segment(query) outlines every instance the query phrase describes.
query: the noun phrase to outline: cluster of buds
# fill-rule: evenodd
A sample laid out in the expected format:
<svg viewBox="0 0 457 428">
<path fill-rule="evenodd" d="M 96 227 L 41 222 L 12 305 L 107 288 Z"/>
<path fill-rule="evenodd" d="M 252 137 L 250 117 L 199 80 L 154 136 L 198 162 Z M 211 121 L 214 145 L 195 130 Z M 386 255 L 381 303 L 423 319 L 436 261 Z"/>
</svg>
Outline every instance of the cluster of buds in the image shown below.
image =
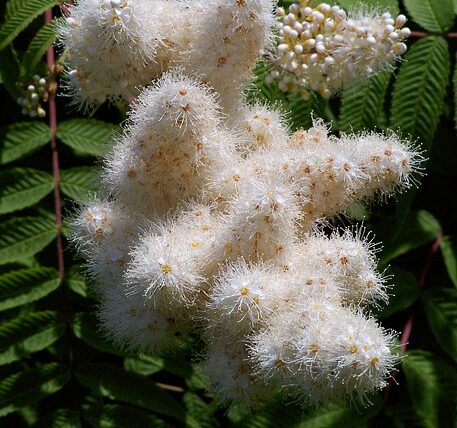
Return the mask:
<svg viewBox="0 0 457 428">
<path fill-rule="evenodd" d="M 299 4 L 295 3 L 290 6 L 287 14 L 284 8 L 278 8 L 277 13 L 280 22 L 279 33 L 279 44 L 273 54 L 272 63 L 273 69 L 268 76 L 268 81 L 278 80 L 278 87 L 283 91 L 299 91 L 305 100 L 310 97 L 310 90 L 316 91 L 325 98 L 329 98 L 348 84 L 369 78 L 380 71 L 393 69 L 393 65 L 407 49 L 404 40 L 410 36 L 410 30 L 404 26 L 407 18 L 402 14 L 394 19 L 389 12 L 381 15 L 361 9 L 348 15 L 342 8 L 323 3 L 314 8 L 309 6 L 309 0 L 301 0 Z"/>
<path fill-rule="evenodd" d="M 17 102 L 22 108 L 22 114 L 27 115 L 33 118 L 38 117 L 43 118 L 47 115 L 41 104 L 42 102 L 46 102 L 49 98 L 48 83 L 46 79 L 37 75 L 33 75 L 33 83 L 28 84 L 22 92 L 24 92 L 23 96 L 17 98 Z"/>
<path fill-rule="evenodd" d="M 362 399 L 383 387 L 398 358 L 393 350 L 395 334 L 380 327 L 367 308 L 388 302 L 386 278 L 376 267 L 376 247 L 362 230 L 325 233 L 318 225 L 338 217 L 354 204 L 368 202 L 412 186 L 422 157 L 416 148 L 392 133 L 330 136 L 328 126 L 318 119 L 309 130 L 290 131 L 282 114 L 263 105 L 247 105 L 242 99 L 242 83 L 272 39 L 273 3 L 269 0 L 211 0 L 203 5 L 197 1 L 157 0 L 145 16 L 137 16 L 143 0 L 109 1 L 82 0 L 74 6 L 68 28 L 61 31 L 73 63 L 83 54 L 79 67 L 90 73 L 93 87 L 75 86 L 80 96 L 92 97 L 98 90 L 106 99 L 121 95 L 101 71 L 100 59 L 114 55 L 128 86 L 137 88 L 139 75 L 131 72 L 131 60 L 142 51 L 141 26 L 154 22 L 155 29 L 174 24 L 157 46 L 155 59 L 172 52 L 181 67 L 169 70 L 174 61 L 153 62 L 153 73 L 162 75 L 137 96 L 122 136 L 118 137 L 104 163 L 100 196 L 82 208 L 73 221 L 73 239 L 86 261 L 100 298 L 99 318 L 106 335 L 118 344 L 139 352 L 157 353 L 173 349 L 190 332 L 199 334 L 207 345 L 202 366 L 209 379 L 211 391 L 220 402 L 252 405 L 278 389 L 299 397 L 306 403 L 319 403 L 354 395 Z M 182 10 L 183 14 L 161 15 L 160 10 Z M 181 26 L 183 15 L 195 18 Z M 162 54 L 161 44 L 174 47 Z M 108 8 L 112 21 L 104 22 Z M 141 69 L 151 71 L 146 60 Z M 113 77 L 117 69 L 106 70 Z"/>
</svg>

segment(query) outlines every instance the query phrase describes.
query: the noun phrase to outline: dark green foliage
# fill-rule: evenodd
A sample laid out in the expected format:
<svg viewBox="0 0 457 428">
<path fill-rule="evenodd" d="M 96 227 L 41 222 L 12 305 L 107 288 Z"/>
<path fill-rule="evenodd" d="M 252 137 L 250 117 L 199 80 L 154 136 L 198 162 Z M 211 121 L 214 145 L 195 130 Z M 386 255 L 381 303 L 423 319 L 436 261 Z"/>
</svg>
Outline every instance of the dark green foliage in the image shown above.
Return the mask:
<svg viewBox="0 0 457 428">
<path fill-rule="evenodd" d="M 187 348 L 176 354 L 157 357 L 130 352 L 116 347 L 103 336 L 95 315 L 96 297 L 69 243 L 63 235 L 65 273 L 61 280 L 58 270 L 53 190 L 57 184 L 62 194 L 64 217 L 69 217 L 79 203 L 90 198 L 100 174 L 99 156 L 106 155 L 113 137 L 121 131 L 117 124 L 126 119 L 124 106 L 101 106 L 90 119 L 68 107 L 68 99 L 57 97 L 58 116 L 57 141 L 60 163 L 60 182 L 53 175 L 48 119 L 32 120 L 22 116 L 14 98 L 20 96 L 16 81 L 26 82 L 33 74 L 45 75 L 47 71 L 43 55 L 55 38 L 55 24 L 43 25 L 42 12 L 56 4 L 55 0 L 9 0 L 0 6 L 0 93 L 3 111 L 0 120 L 0 327 L 0 426 L 48 428 L 165 428 L 172 427 L 209 428 L 226 427 L 259 428 L 457 427 L 457 227 L 455 190 L 457 186 L 456 102 L 457 98 L 456 43 L 443 32 L 456 30 L 453 10 L 457 13 L 457 0 L 376 0 L 381 10 L 407 13 L 411 30 L 429 31 L 428 37 L 410 38 L 407 55 L 395 75 L 383 73 L 343 91 L 340 97 L 329 102 L 314 94 L 308 102 L 293 94 L 282 94 L 275 86 L 265 84 L 266 65 L 260 65 L 248 96 L 250 102 L 275 103 L 289 117 L 292 129 L 310 127 L 313 115 L 332 122 L 333 131 L 398 128 L 404 137 L 411 136 L 426 152 L 429 162 L 419 190 L 413 189 L 386 204 L 363 212 L 367 229 L 376 231 L 376 240 L 384 243 L 379 266 L 391 276 L 390 305 L 372 310 L 385 327 L 401 331 L 414 313 L 407 353 L 388 391 L 370 397 L 371 406 L 349 403 L 330 404 L 317 409 L 301 408 L 301 398 L 286 400 L 280 396 L 248 414 L 237 408 L 221 409 L 206 390 L 207 383 Z M 338 0 L 347 9 L 356 7 L 362 0 Z M 448 75 L 454 70 L 453 85 Z"/>
</svg>

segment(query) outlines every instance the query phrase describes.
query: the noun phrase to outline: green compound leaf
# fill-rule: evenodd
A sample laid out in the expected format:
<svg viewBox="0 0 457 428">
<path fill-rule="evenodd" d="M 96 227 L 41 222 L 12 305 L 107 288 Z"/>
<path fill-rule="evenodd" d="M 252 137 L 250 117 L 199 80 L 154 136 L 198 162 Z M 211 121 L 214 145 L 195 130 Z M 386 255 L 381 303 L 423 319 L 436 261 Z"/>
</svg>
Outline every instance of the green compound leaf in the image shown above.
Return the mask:
<svg viewBox="0 0 457 428">
<path fill-rule="evenodd" d="M 217 409 L 216 402 L 214 401 L 209 404 L 204 401 L 199 395 L 190 392 L 186 392 L 183 397 L 183 401 L 185 404 L 187 410 L 186 415 L 187 420 L 186 420 L 188 428 L 216 428 L 220 426 L 214 414 Z"/>
<path fill-rule="evenodd" d="M 380 264 L 384 265 L 393 259 L 425 244 L 436 239 L 441 231 L 441 226 L 435 217 L 430 213 L 424 210 L 414 211 L 409 213 L 400 232 L 396 236 L 393 242 L 386 243 L 380 259 Z"/>
<path fill-rule="evenodd" d="M 56 22 L 52 20 L 52 22 L 45 24 L 38 32 L 29 45 L 23 57 L 21 65 L 21 76 L 29 76 L 33 74 L 33 71 L 47 50 L 54 42 L 57 36 L 56 26 Z"/>
<path fill-rule="evenodd" d="M 57 136 L 63 143 L 84 154 L 99 156 L 106 154 L 109 148 L 109 144 L 115 132 L 118 132 L 120 128 L 116 125 L 93 119 L 72 119 L 59 124 L 57 132 Z"/>
<path fill-rule="evenodd" d="M 55 239 L 56 235 L 56 229 L 54 221 L 50 218 L 38 217 L 23 217 L 12 219 L 0 224 L 0 264 L 11 263 L 34 255 L 39 252 Z"/>
<path fill-rule="evenodd" d="M 395 83 L 392 96 L 391 125 L 393 129 L 398 129 L 404 135 L 411 134 L 411 136 L 420 138 L 423 145 L 430 146 L 438 124 L 439 118 L 443 110 L 445 93 L 450 71 L 450 60 L 447 43 L 442 37 L 432 36 L 421 39 L 413 44 L 405 57 L 405 61 L 400 68 L 398 79 Z"/>
<path fill-rule="evenodd" d="M 12 98 L 16 100 L 21 94 L 16 84 L 20 66 L 18 56 L 16 52 L 11 45 L 10 47 L 0 52 L 0 81 L 8 91 Z M 0 152 L 0 160 L 1 158 L 1 150 Z"/>
<path fill-rule="evenodd" d="M 0 172 L 0 181 L 3 185 L 0 189 L 0 214 L 8 213 L 28 207 L 36 203 L 52 191 L 53 187 L 53 177 L 49 174 L 45 172 L 29 168 L 12 168 Z"/>
<path fill-rule="evenodd" d="M 9 126 L 2 130 L 0 134 L 0 164 L 5 164 L 24 157 L 32 153 L 47 144 L 51 138 L 50 128 L 44 123 L 37 121 L 32 121 L 28 122 L 20 122 Z"/>
<path fill-rule="evenodd" d="M 97 405 L 90 406 L 84 409 L 83 418 L 88 422 L 91 427 L 96 428 L 149 428 L 147 427 L 161 428 L 172 427 L 156 417 L 137 409 L 125 406 L 113 404 Z"/>
<path fill-rule="evenodd" d="M 78 368 L 75 374 L 76 379 L 83 385 L 88 387 L 98 394 L 102 396 L 108 397 L 135 405 L 181 421 L 185 420 L 185 412 L 182 406 L 177 403 L 168 393 L 156 386 L 154 382 L 148 379 L 108 364 L 87 364 Z"/>
<path fill-rule="evenodd" d="M 404 4 L 409 14 L 413 19 L 416 22 L 428 31 L 438 33 L 446 31 L 452 27 L 454 19 L 453 0 L 404 0 Z"/>
<path fill-rule="evenodd" d="M 443 349 L 457 362 L 457 290 L 452 288 L 434 288 L 424 294 L 424 302 L 428 321 L 436 339 Z"/>
<path fill-rule="evenodd" d="M 340 129 L 345 132 L 358 131 L 367 128 L 372 128 L 377 125 L 378 118 L 383 107 L 384 99 L 390 79 L 390 72 L 382 72 L 364 82 L 344 90 L 342 94 L 341 101 L 342 102 L 339 123 Z"/>
<path fill-rule="evenodd" d="M 12 42 L 17 35 L 21 32 L 37 17 L 56 4 L 56 0 L 28 0 L 19 7 L 15 8 L 13 12 L 8 16 L 3 24 L 0 28 L 0 50 L 3 49 Z"/>
<path fill-rule="evenodd" d="M 452 281 L 455 287 L 457 287 L 457 237 L 453 236 L 445 236 L 442 240 L 440 244 L 441 251 L 443 256 L 445 265 L 450 278 Z"/>
<path fill-rule="evenodd" d="M 61 171 L 61 182 L 60 180 L 61 189 L 63 193 L 76 201 L 81 202 L 87 201 L 92 193 L 97 191 L 97 184 L 98 172 L 96 168 L 87 166 L 83 166 L 81 167 L 76 167 L 66 170 Z"/>
<path fill-rule="evenodd" d="M 90 314 L 81 312 L 74 315 L 71 321 L 71 328 L 75 336 L 90 346 L 102 352 L 106 352 L 114 355 L 123 356 L 130 355 L 126 352 L 123 352 L 122 349 L 118 349 L 110 342 L 104 338 L 98 326 L 96 318 Z"/>
<path fill-rule="evenodd" d="M 25 370 L 8 376 L 0 382 L 0 417 L 17 410 L 28 405 L 34 405 L 40 400 L 60 390 L 70 379 L 70 373 L 66 367 L 57 363 L 50 363 L 39 366 L 36 368 Z"/>
<path fill-rule="evenodd" d="M 38 300 L 47 295 L 58 288 L 60 283 L 59 274 L 56 269 L 40 267 L 27 269 L 10 272 L 0 276 L 0 311 L 12 308 Z"/>
<path fill-rule="evenodd" d="M 79 413 L 73 410 L 67 409 L 59 409 L 41 418 L 40 419 L 37 425 L 34 425 L 34 428 L 80 428 L 82 427 Z M 143 428 L 148 428 L 144 426 Z"/>
<path fill-rule="evenodd" d="M 457 389 L 457 370 L 443 361 L 439 360 L 435 355 L 428 351 L 417 350 L 413 351 L 408 351 L 407 357 L 403 360 L 402 367 L 406 377 L 407 385 L 414 407 L 415 411 L 420 418 L 424 427 L 431 428 L 454 426 L 457 414 L 457 397 L 455 393 Z"/>
<path fill-rule="evenodd" d="M 15 319 L 0 324 L 0 365 L 7 364 L 11 362 L 16 361 L 29 354 L 43 350 L 61 337 L 65 329 L 65 325 L 58 312 L 52 311 L 44 311 L 40 312 L 33 312 L 25 314 Z"/>
</svg>

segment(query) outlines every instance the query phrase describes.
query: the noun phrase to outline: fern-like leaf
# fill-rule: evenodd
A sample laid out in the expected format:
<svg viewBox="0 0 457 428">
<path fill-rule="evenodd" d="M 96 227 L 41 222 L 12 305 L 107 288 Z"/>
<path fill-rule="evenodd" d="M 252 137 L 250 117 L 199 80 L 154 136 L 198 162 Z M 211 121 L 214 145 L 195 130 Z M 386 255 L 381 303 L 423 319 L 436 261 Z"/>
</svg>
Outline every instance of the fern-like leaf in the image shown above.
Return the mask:
<svg viewBox="0 0 457 428">
<path fill-rule="evenodd" d="M 51 138 L 50 128 L 44 123 L 37 121 L 32 121 L 28 122 L 19 122 L 11 125 L 3 129 L 0 134 L 0 164 L 5 164 L 22 158 L 32 153 L 47 144 Z"/>
<path fill-rule="evenodd" d="M 346 132 L 355 131 L 359 131 L 365 128 L 372 128 L 378 124 L 378 119 L 383 106 L 385 96 L 390 78 L 390 73 L 386 72 L 382 72 L 362 83 L 351 87 L 343 91 L 341 99 L 341 107 L 339 123 L 339 129 Z"/>
<path fill-rule="evenodd" d="M 0 326 L 0 365 L 7 364 L 17 360 L 29 354 L 43 350 L 61 337 L 65 329 L 65 325 L 58 312 L 54 311 L 42 311 L 40 312 L 29 312 L 19 317 L 3 323 Z"/>
<path fill-rule="evenodd" d="M 90 195 L 94 193 L 97 189 L 97 178 L 98 176 L 96 168 L 85 166 L 80 167 L 75 167 L 61 172 L 61 189 L 63 193 L 76 201 L 81 202 L 86 201 Z"/>
<path fill-rule="evenodd" d="M 53 177 L 48 173 L 29 168 L 13 168 L 0 172 L 0 181 L 2 184 L 0 191 L 0 214 L 9 213 L 35 204 L 52 191 L 53 187 Z"/>
<path fill-rule="evenodd" d="M 29 405 L 34 405 L 40 400 L 58 391 L 67 383 L 70 378 L 69 372 L 65 366 L 55 363 L 48 363 L 50 364 L 41 365 L 36 368 L 30 369 L 9 375 L 0 382 L 0 417 L 18 410 L 22 407 Z"/>
<path fill-rule="evenodd" d="M 2 50 L 11 43 L 18 34 L 22 31 L 37 17 L 56 4 L 56 0 L 29 0 L 16 9 L 14 11 L 5 21 L 0 29 L 0 50 Z"/>
<path fill-rule="evenodd" d="M 51 242 L 53 241 L 56 235 L 56 228 L 53 219 L 44 217 L 23 217 L 12 219 L 0 224 L 0 264 L 11 263 L 34 255 L 39 252 Z"/>
<path fill-rule="evenodd" d="M 406 56 L 406 60 L 401 67 L 393 92 L 391 123 L 392 128 L 398 129 L 404 134 L 410 134 L 414 137 L 419 137 L 428 146 L 430 145 L 437 127 L 440 116 L 443 110 L 445 92 L 450 70 L 450 60 L 447 43 L 442 37 L 432 36 L 420 40 L 413 45 Z"/>
<path fill-rule="evenodd" d="M 29 45 L 23 57 L 21 65 L 21 76 L 31 76 L 35 68 L 45 53 L 49 46 L 51 46 L 55 40 L 57 35 L 56 28 L 56 22 L 54 21 L 44 25 L 38 32 Z"/>
<path fill-rule="evenodd" d="M 441 33 L 448 30 L 452 27 L 454 19 L 453 0 L 404 0 L 404 3 L 409 15 L 420 25 L 425 29 L 431 32 Z"/>
<path fill-rule="evenodd" d="M 73 119 L 59 123 L 57 133 L 57 137 L 65 144 L 82 154 L 101 156 L 107 153 L 109 145 L 114 133 L 119 130 L 119 126 L 93 119 Z"/>
<path fill-rule="evenodd" d="M 0 276 L 0 311 L 26 304 L 41 299 L 59 287 L 60 281 L 59 274 L 54 268 L 49 268 L 39 267 L 9 272 Z"/>
</svg>

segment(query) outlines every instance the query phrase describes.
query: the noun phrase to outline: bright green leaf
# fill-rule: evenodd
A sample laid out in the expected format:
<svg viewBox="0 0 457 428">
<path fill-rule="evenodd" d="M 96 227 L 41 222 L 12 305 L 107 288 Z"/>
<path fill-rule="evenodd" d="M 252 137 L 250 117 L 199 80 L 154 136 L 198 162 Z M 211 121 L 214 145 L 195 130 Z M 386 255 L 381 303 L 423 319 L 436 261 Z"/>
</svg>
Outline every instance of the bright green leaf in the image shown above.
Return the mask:
<svg viewBox="0 0 457 428">
<path fill-rule="evenodd" d="M 26 304 L 40 299 L 58 288 L 60 281 L 59 273 L 55 269 L 49 268 L 40 267 L 9 272 L 0 276 L 0 311 Z"/>
<path fill-rule="evenodd" d="M 28 47 L 23 57 L 21 65 L 21 74 L 29 77 L 47 50 L 55 41 L 57 34 L 55 21 L 53 21 L 44 25 L 38 32 Z"/>
<path fill-rule="evenodd" d="M 18 8 L 8 17 L 0 28 L 0 50 L 4 49 L 7 45 L 11 43 L 18 34 L 22 31 L 37 17 L 56 4 L 56 0 L 29 0 Z"/>
<path fill-rule="evenodd" d="M 424 28 L 429 31 L 438 33 L 447 31 L 452 27 L 454 19 L 453 0 L 404 0 L 404 3 L 409 15 L 411 16 L 413 20 Z"/>
<path fill-rule="evenodd" d="M 124 369 L 143 376 L 149 376 L 158 372 L 163 369 L 163 364 L 161 360 L 157 358 L 150 356 L 146 355 L 142 355 L 138 357 L 128 357 L 124 359 Z"/>
<path fill-rule="evenodd" d="M 339 0 L 335 2 L 340 5 L 349 11 L 353 10 L 357 10 L 362 5 L 364 5 L 372 8 L 376 8 L 384 12 L 389 12 L 393 14 L 399 14 L 399 9 L 398 0 Z M 319 0 L 317 3 L 321 3 Z"/>
<path fill-rule="evenodd" d="M 104 404 L 106 405 L 94 406 L 90 406 L 84 409 L 83 418 L 94 428 L 166 428 L 167 426 L 172 427 L 161 420 L 154 416 L 135 408 L 114 404 Z"/>
<path fill-rule="evenodd" d="M 418 351 L 409 351 L 407 356 L 403 361 L 402 367 L 406 377 L 408 389 L 413 402 L 415 411 L 422 420 L 423 424 L 426 428 L 434 428 L 451 426 L 455 426 L 457 411 L 457 397 L 455 393 L 457 389 L 457 372 L 455 368 L 440 360 L 430 352 L 417 350 Z"/>
<path fill-rule="evenodd" d="M 19 159 L 28 155 L 47 144 L 51 140 L 50 128 L 44 123 L 36 121 L 32 121 L 28 122 L 21 122 L 13 124 L 2 130 L 0 134 L 0 164 L 4 164 Z"/>
<path fill-rule="evenodd" d="M 107 364 L 86 364 L 78 368 L 75 374 L 76 379 L 82 384 L 90 388 L 100 395 L 129 403 L 182 421 L 185 416 L 185 411 L 168 393 L 157 387 L 154 382 L 144 377 Z"/>
<path fill-rule="evenodd" d="M 119 127 L 115 125 L 97 120 L 93 119 L 73 119 L 59 123 L 57 132 L 57 136 L 63 143 L 80 152 L 90 155 L 100 156 L 106 154 L 109 148 L 109 144 L 116 131 L 119 131 Z"/>
<path fill-rule="evenodd" d="M 0 224 L 0 264 L 11 263 L 34 255 L 39 252 L 55 239 L 56 235 L 56 227 L 54 221 L 51 219 L 40 217 L 23 217 L 12 219 Z"/>
<path fill-rule="evenodd" d="M 97 171 L 94 167 L 83 166 L 81 167 L 76 167 L 66 170 L 61 170 L 61 179 L 60 183 L 62 192 L 66 195 L 79 202 L 86 201 L 97 189 Z"/>
<path fill-rule="evenodd" d="M 45 172 L 29 168 L 12 168 L 0 172 L 0 181 L 3 185 L 0 189 L 0 214 L 12 212 L 35 204 L 52 191 L 53 187 L 53 177 L 49 174 Z"/>
<path fill-rule="evenodd" d="M 65 329 L 65 325 L 58 312 L 52 311 L 43 311 L 41 312 L 30 312 L 12 320 L 0 324 L 0 365 L 7 364 L 11 362 L 16 361 L 29 354 L 43 350 L 61 337 Z"/>
<path fill-rule="evenodd" d="M 12 374 L 0 381 L 0 417 L 19 409 L 24 406 L 35 404 L 40 400 L 60 390 L 70 379 L 70 374 L 65 366 L 55 363 L 50 363 L 34 368 Z"/>
<path fill-rule="evenodd" d="M 442 37 L 430 36 L 415 42 L 405 56 L 405 60 L 400 69 L 398 77 L 395 83 L 392 96 L 391 125 L 393 129 L 399 129 L 402 134 L 420 138 L 423 145 L 430 146 L 438 124 L 439 118 L 443 110 L 444 98 L 450 70 L 450 60 L 447 42 Z"/>
<path fill-rule="evenodd" d="M 387 263 L 391 260 L 416 248 L 436 239 L 441 231 L 440 225 L 434 216 L 430 213 L 424 210 L 418 211 L 411 211 L 405 220 L 404 225 L 400 232 L 396 237 L 394 241 L 387 243 L 382 253 L 381 260 L 381 264 L 385 265 Z"/>
<path fill-rule="evenodd" d="M 454 236 L 445 236 L 442 240 L 440 244 L 441 251 L 443 256 L 445 265 L 448 273 L 455 287 L 457 287 L 457 238 Z"/>
<path fill-rule="evenodd" d="M 389 72 L 382 72 L 362 83 L 353 86 L 343 91 L 341 98 L 341 106 L 339 124 L 340 129 L 345 132 L 358 131 L 376 126 L 381 109 L 382 110 L 385 96 L 391 75 Z"/>
<path fill-rule="evenodd" d="M 38 300 L 47 295 L 58 288 L 60 281 L 59 273 L 55 269 L 40 267 L 13 271 L 0 276 L 0 311 L 15 307 Z"/>
<path fill-rule="evenodd" d="M 389 290 L 389 303 L 383 307 L 379 314 L 382 317 L 388 317 L 411 306 L 419 296 L 420 287 L 417 278 L 409 272 L 397 267 L 394 267 L 389 269 L 388 273 L 393 275 L 393 279 L 389 282 L 393 284 L 393 288 Z"/>
<path fill-rule="evenodd" d="M 429 324 L 438 342 L 445 351 L 457 362 L 457 290 L 453 288 L 433 288 L 424 294 L 424 303 Z"/>
</svg>

